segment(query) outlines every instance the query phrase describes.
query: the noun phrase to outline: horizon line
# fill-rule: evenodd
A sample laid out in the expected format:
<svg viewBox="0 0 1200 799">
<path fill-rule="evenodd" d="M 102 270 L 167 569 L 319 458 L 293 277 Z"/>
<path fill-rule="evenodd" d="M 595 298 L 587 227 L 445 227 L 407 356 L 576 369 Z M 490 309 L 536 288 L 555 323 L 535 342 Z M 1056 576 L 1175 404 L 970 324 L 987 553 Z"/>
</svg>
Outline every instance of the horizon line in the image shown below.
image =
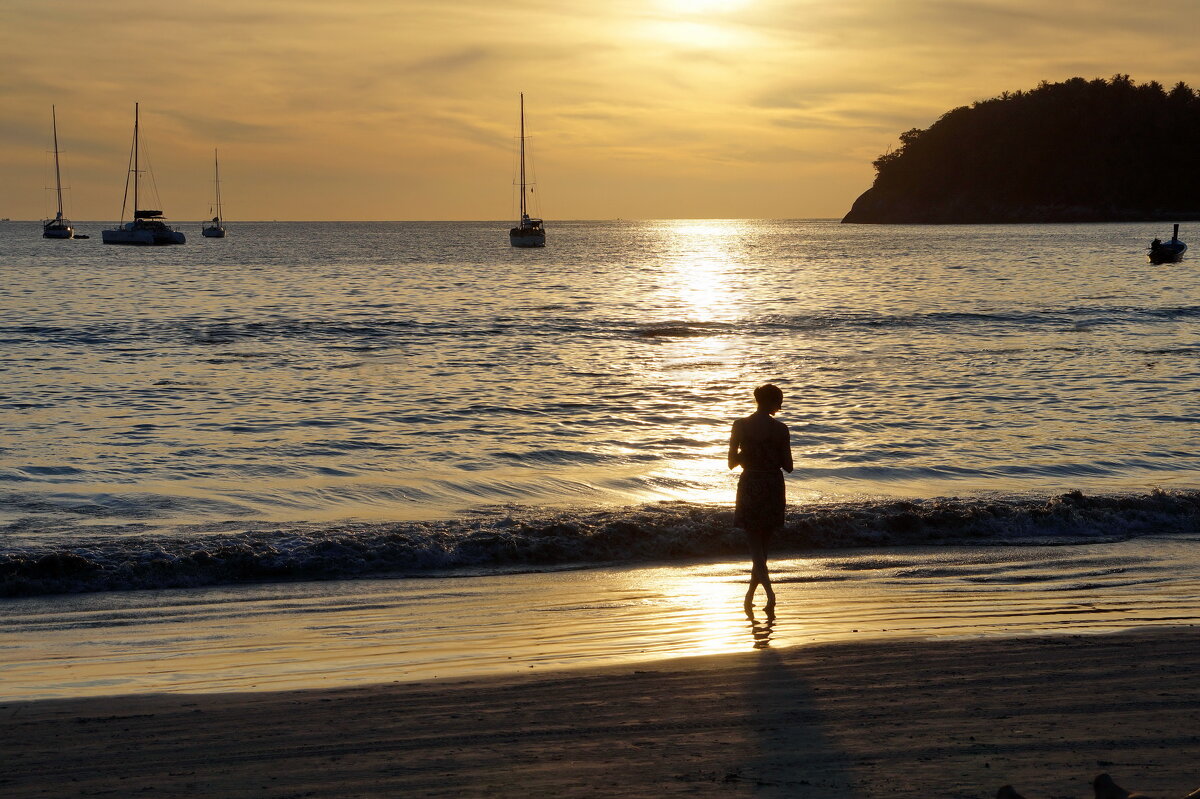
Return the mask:
<svg viewBox="0 0 1200 799">
<path fill-rule="evenodd" d="M 222 218 L 222 224 L 299 223 L 353 223 L 376 224 L 411 223 L 459 223 L 482 224 L 512 224 L 512 219 L 358 219 L 249 219 L 232 221 Z M 628 217 L 618 217 L 583 219 L 561 219 L 549 220 L 554 223 L 607 222 L 700 221 L 839 221 L 841 217 L 832 217 Z M 72 224 L 102 224 L 117 223 L 122 220 L 68 219 Z M 177 224 L 208 223 L 212 218 L 186 219 L 163 218 L 168 221 Z M 45 219 L 19 219 L 7 218 L 1 221 L 14 224 L 33 223 L 41 224 Z"/>
</svg>

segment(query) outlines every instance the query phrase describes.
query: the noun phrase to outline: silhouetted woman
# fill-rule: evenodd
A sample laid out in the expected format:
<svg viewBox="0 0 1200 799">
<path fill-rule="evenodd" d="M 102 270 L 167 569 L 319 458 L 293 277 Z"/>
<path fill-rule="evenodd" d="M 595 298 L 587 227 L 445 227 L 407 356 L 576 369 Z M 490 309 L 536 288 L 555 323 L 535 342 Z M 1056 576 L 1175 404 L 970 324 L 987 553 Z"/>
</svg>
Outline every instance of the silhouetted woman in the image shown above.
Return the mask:
<svg viewBox="0 0 1200 799">
<path fill-rule="evenodd" d="M 782 470 L 791 472 L 793 468 L 788 427 L 772 417 L 782 408 L 782 391 L 771 383 L 757 388 L 753 392 L 758 407 L 754 414 L 734 422 L 731 433 L 728 456 L 729 469 L 742 465 L 736 496 L 735 523 L 746 531 L 752 555 L 752 568 L 750 581 L 744 604 L 747 613 L 751 613 L 754 596 L 759 585 L 763 586 L 767 599 L 765 610 L 769 614 L 774 610 L 775 596 L 767 568 L 767 550 L 772 534 L 783 527 L 786 499 Z"/>
</svg>

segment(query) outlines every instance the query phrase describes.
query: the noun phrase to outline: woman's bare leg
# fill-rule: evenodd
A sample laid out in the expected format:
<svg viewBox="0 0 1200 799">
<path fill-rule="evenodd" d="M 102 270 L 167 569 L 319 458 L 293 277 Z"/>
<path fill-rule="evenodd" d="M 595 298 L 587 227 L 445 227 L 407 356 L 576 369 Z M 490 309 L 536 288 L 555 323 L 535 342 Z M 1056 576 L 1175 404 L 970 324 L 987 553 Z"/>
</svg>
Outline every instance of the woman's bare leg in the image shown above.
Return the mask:
<svg viewBox="0 0 1200 799">
<path fill-rule="evenodd" d="M 751 547 L 752 563 L 751 577 L 744 603 L 745 611 L 750 612 L 756 590 L 760 585 L 764 588 L 767 598 L 765 609 L 769 614 L 773 609 L 775 604 L 775 596 L 768 571 L 766 547 L 767 535 L 756 531 L 749 534 Z"/>
</svg>

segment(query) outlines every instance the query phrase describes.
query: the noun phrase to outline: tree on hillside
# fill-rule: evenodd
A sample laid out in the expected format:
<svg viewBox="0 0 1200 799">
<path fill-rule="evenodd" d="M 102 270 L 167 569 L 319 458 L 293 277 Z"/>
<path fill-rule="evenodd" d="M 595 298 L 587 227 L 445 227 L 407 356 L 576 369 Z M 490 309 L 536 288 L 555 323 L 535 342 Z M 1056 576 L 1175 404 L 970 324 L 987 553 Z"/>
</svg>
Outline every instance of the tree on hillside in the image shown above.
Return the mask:
<svg viewBox="0 0 1200 799">
<path fill-rule="evenodd" d="M 913 128 L 900 135 L 900 145 L 872 162 L 877 174 L 873 187 L 857 201 L 846 221 L 1043 221 L 1195 215 L 1200 219 L 1200 97 L 1183 81 L 1168 91 L 1156 81 L 1138 85 L 1128 75 L 1118 74 L 1108 80 L 1075 78 L 1057 83 L 1042 82 L 1035 90 L 1009 92 L 946 112 L 927 129 Z"/>
</svg>

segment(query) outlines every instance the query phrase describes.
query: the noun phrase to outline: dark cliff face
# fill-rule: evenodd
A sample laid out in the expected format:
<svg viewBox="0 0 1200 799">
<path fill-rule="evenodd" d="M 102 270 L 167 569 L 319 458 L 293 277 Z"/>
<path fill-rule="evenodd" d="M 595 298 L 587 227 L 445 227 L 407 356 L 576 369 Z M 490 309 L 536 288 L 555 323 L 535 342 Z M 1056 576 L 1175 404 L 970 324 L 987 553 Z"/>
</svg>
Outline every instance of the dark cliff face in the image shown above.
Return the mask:
<svg viewBox="0 0 1200 799">
<path fill-rule="evenodd" d="M 1182 82 L 1169 92 L 1156 83 L 1137 85 L 1120 74 L 1109 81 L 1077 78 L 951 110 L 926 130 L 914 129 L 900 135 L 901 147 L 876 159 L 876 183 L 858 198 L 842 222 L 920 224 L 1200 220 L 1200 98 Z"/>
</svg>

